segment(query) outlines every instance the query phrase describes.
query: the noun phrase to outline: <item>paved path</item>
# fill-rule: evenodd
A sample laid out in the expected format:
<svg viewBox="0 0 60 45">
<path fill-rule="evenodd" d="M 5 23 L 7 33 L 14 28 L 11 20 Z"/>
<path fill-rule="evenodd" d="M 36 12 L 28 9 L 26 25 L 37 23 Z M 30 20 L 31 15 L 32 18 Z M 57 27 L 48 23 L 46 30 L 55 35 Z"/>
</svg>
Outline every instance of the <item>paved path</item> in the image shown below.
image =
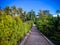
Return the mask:
<svg viewBox="0 0 60 45">
<path fill-rule="evenodd" d="M 46 39 L 42 36 L 35 26 L 33 26 L 31 30 L 31 33 L 29 37 L 25 43 L 25 45 L 50 45 Z"/>
</svg>

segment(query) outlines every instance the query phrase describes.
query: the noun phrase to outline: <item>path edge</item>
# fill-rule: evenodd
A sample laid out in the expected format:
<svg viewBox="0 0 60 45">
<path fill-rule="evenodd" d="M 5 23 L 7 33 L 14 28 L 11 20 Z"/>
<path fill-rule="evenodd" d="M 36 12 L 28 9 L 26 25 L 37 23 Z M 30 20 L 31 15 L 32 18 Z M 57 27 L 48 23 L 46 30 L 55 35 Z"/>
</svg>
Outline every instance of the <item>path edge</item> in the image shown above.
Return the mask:
<svg viewBox="0 0 60 45">
<path fill-rule="evenodd" d="M 41 34 L 44 38 L 45 39 L 47 40 L 50 45 L 55 45 L 54 42 L 53 44 L 51 40 L 50 40 L 40 32 Z"/>
<path fill-rule="evenodd" d="M 25 42 L 28 38 L 31 32 L 30 30 L 23 39 L 19 45 L 24 45 Z"/>
</svg>

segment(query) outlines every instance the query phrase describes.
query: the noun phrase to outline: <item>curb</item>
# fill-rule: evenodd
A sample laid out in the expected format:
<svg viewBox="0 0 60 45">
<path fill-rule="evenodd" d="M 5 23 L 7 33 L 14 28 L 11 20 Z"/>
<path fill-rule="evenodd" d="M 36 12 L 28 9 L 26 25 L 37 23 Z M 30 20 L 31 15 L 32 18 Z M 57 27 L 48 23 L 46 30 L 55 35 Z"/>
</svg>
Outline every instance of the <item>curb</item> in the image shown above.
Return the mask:
<svg viewBox="0 0 60 45">
<path fill-rule="evenodd" d="M 49 39 L 40 32 L 41 34 L 44 38 L 45 39 L 47 40 L 50 45 L 56 45 L 49 40 Z"/>
<path fill-rule="evenodd" d="M 25 42 L 28 38 L 31 32 L 30 30 L 29 33 L 26 34 L 26 35 L 19 45 L 24 45 Z"/>
</svg>

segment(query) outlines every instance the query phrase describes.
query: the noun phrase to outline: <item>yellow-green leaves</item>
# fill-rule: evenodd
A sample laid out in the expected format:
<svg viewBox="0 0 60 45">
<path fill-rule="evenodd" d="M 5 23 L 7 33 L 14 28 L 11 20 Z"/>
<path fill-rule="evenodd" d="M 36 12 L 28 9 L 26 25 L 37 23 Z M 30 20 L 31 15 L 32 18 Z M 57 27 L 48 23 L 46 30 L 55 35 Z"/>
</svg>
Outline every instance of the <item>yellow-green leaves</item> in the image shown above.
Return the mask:
<svg viewBox="0 0 60 45">
<path fill-rule="evenodd" d="M 27 24 L 29 23 L 23 23 L 19 16 L 13 17 L 9 15 L 1 15 L 0 20 L 0 45 L 16 45 L 18 43 L 16 42 L 22 40 L 22 39 L 27 32 L 28 32 L 31 27 L 31 23 Z"/>
</svg>

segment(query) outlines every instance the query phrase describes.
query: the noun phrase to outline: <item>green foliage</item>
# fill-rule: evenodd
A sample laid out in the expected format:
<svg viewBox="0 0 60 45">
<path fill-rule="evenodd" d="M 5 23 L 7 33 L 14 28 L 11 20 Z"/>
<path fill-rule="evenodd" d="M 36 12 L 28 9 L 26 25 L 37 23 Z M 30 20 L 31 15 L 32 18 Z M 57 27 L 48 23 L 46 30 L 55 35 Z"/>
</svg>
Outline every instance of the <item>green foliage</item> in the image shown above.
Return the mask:
<svg viewBox="0 0 60 45">
<path fill-rule="evenodd" d="M 30 20 L 35 21 L 36 16 L 35 11 L 31 10 L 31 11 L 27 13 L 27 20 Z"/>
<path fill-rule="evenodd" d="M 18 41 L 22 40 L 22 39 L 27 32 L 28 32 L 31 27 L 31 22 L 30 25 L 27 23 L 23 23 L 19 16 L 13 17 L 9 15 L 1 15 L 0 18 L 0 45 L 16 45 Z"/>
<path fill-rule="evenodd" d="M 50 15 L 44 15 L 44 16 L 40 18 L 37 20 L 36 19 L 36 24 L 39 30 L 46 36 L 50 39 L 51 39 L 52 42 L 56 44 L 54 45 L 60 45 L 59 42 L 60 44 L 60 27 L 59 29 L 60 25 L 60 17 L 59 16 L 55 17 L 54 17 Z"/>
<path fill-rule="evenodd" d="M 0 10 L 0 45 L 16 45 L 17 43 L 18 41 L 19 43 L 19 39 L 21 41 L 23 37 L 24 37 L 27 32 L 29 32 L 29 31 L 33 24 L 34 22 L 36 24 L 39 30 L 40 31 L 44 34 L 50 39 L 52 40 L 52 43 L 53 41 L 56 45 L 60 45 L 60 17 L 59 16 L 55 17 L 52 16 L 49 12 L 49 10 L 40 10 L 38 14 L 38 17 L 40 18 L 36 18 L 36 16 L 35 11 L 31 10 L 30 12 L 26 13 L 26 11 L 25 11 L 21 8 L 17 8 L 14 6 L 10 7 L 8 6 L 7 5 L 4 9 Z M 60 12 L 58 9 L 56 12 L 58 15 Z M 20 18 L 21 18 L 21 19 L 20 20 Z"/>
</svg>

